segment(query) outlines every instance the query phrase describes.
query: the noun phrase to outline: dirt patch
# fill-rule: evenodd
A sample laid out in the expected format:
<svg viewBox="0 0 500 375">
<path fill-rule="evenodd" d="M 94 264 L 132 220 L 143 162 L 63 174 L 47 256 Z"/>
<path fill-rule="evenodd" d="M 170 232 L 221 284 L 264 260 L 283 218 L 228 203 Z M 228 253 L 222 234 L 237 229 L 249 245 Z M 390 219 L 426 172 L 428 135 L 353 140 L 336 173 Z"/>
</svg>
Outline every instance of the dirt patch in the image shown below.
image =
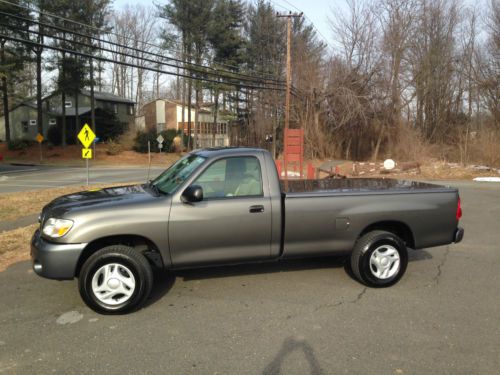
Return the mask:
<svg viewBox="0 0 500 375">
<path fill-rule="evenodd" d="M 364 172 L 361 174 L 353 174 L 353 161 L 338 161 L 339 165 L 337 169 L 339 174 L 347 177 L 378 178 L 387 178 L 417 180 L 471 180 L 476 177 L 496 176 L 500 176 L 500 171 L 494 168 L 490 168 L 471 165 L 464 166 L 458 163 L 451 163 L 432 159 L 428 159 L 423 161 L 418 161 L 419 169 L 412 169 L 402 172 L 380 173 L 379 171 L 382 167 L 383 161 L 374 162 L 375 166 L 368 166 L 364 168 L 360 168 Z M 325 160 L 313 160 L 312 164 L 316 169 L 325 164 Z M 320 173 L 320 178 L 326 178 L 328 173 Z"/>
<path fill-rule="evenodd" d="M 37 223 L 29 226 L 5 232 L 0 232 L 0 272 L 4 271 L 8 266 L 16 262 L 30 259 L 30 241 L 32 236 L 38 225 Z"/>
<path fill-rule="evenodd" d="M 148 165 L 148 154 L 138 153 L 134 151 L 123 151 L 116 155 L 108 155 L 108 145 L 104 144 L 96 144 L 95 157 L 89 161 L 93 165 Z M 78 165 L 84 165 L 85 161 L 81 157 L 81 151 L 82 147 L 78 145 L 69 145 L 65 148 L 61 147 L 51 147 L 42 144 L 43 164 Z M 30 147 L 25 150 L 13 151 L 8 150 L 6 143 L 0 144 L 0 153 L 3 157 L 3 162 L 7 163 L 18 162 L 34 164 L 40 164 L 40 150 L 38 145 Z M 168 166 L 179 159 L 179 155 L 174 153 L 151 153 L 151 164 L 158 165 Z"/>
<path fill-rule="evenodd" d="M 75 186 L 62 188 L 42 190 L 44 191 L 33 191 L 4 194 L 0 195 L 0 221 L 12 221 L 28 215 L 40 212 L 45 205 L 54 199 L 60 196 L 86 190 L 123 185 L 124 184 L 95 184 L 97 185 L 83 186 Z"/>
</svg>

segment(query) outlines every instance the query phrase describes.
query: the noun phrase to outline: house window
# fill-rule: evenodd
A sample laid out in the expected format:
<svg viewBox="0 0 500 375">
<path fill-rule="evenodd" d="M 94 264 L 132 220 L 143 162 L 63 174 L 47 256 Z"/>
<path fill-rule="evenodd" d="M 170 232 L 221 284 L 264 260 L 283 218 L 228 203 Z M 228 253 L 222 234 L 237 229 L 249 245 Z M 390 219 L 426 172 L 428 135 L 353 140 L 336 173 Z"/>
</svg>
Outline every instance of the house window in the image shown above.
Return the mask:
<svg viewBox="0 0 500 375">
<path fill-rule="evenodd" d="M 129 115 L 133 115 L 134 113 L 134 107 L 133 105 L 129 105 L 128 108 L 128 113 Z"/>
<path fill-rule="evenodd" d="M 49 119 L 49 123 L 48 121 L 49 126 L 56 125 L 56 119 L 53 118 Z"/>
<path fill-rule="evenodd" d="M 113 112 L 116 114 L 118 114 L 118 106 L 117 104 L 113 104 Z"/>
<path fill-rule="evenodd" d="M 65 101 L 65 107 L 67 108 L 71 108 L 72 106 L 72 101 Z"/>
<path fill-rule="evenodd" d="M 32 120 L 34 119 L 30 120 L 29 121 L 29 125 L 32 126 L 36 126 L 37 124 L 37 120 Z"/>
<path fill-rule="evenodd" d="M 27 133 L 28 131 L 28 121 L 23 121 L 21 122 L 22 128 L 23 133 Z"/>
</svg>

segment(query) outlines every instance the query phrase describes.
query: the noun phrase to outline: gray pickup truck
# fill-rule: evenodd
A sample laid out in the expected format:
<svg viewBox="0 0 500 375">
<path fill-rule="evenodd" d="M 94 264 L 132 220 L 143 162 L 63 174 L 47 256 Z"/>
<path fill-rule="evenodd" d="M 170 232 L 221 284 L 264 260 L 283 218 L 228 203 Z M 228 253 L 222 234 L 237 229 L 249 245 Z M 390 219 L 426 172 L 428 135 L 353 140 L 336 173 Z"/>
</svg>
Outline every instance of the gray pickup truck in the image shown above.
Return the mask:
<svg viewBox="0 0 500 375">
<path fill-rule="evenodd" d="M 153 285 L 153 269 L 171 270 L 196 267 L 344 254 L 350 252 L 349 263 L 353 273 L 360 282 L 373 287 L 385 287 L 395 284 L 404 274 L 408 261 L 407 248 L 420 249 L 462 241 L 464 230 L 458 226 L 461 215 L 460 199 L 457 189 L 418 182 L 383 179 L 337 179 L 280 181 L 271 155 L 265 150 L 247 148 L 200 149 L 184 156 L 154 180 L 142 185 L 126 186 L 87 191 L 60 197 L 45 206 L 40 216 L 40 228 L 32 237 L 31 254 L 34 271 L 41 276 L 58 280 L 78 278 L 81 297 L 90 308 L 102 313 L 122 313 L 137 309 L 147 298 Z"/>
</svg>

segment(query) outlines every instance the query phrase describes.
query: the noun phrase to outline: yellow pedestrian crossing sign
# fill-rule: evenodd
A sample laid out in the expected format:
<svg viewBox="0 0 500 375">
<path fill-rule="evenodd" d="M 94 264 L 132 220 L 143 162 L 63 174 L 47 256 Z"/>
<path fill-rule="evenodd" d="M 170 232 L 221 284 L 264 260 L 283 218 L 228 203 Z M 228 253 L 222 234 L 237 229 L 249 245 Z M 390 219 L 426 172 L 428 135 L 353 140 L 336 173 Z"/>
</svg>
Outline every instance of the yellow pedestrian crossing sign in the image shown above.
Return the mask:
<svg viewBox="0 0 500 375">
<path fill-rule="evenodd" d="M 85 124 L 82 128 L 81 130 L 78 134 L 78 138 L 83 145 L 85 149 L 88 149 L 94 140 L 96 136 L 94 132 L 92 130 L 88 125 L 89 124 Z"/>
<path fill-rule="evenodd" d="M 91 159 L 92 157 L 92 149 L 87 148 L 83 148 L 85 149 L 82 149 L 82 158 L 87 159 Z"/>
</svg>

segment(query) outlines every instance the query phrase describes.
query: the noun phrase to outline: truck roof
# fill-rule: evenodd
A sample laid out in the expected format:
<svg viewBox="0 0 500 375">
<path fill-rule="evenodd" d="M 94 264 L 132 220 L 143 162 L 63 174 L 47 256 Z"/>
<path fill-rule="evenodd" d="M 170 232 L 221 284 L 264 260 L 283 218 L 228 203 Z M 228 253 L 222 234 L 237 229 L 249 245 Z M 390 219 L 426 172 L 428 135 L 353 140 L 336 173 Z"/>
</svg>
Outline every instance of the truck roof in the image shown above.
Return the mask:
<svg viewBox="0 0 500 375">
<path fill-rule="evenodd" d="M 222 155 L 233 155 L 253 153 L 257 153 L 266 152 L 266 150 L 261 149 L 257 148 L 243 147 L 215 147 L 211 148 L 206 148 L 194 150 L 191 153 L 205 157 L 210 157 Z"/>
</svg>

